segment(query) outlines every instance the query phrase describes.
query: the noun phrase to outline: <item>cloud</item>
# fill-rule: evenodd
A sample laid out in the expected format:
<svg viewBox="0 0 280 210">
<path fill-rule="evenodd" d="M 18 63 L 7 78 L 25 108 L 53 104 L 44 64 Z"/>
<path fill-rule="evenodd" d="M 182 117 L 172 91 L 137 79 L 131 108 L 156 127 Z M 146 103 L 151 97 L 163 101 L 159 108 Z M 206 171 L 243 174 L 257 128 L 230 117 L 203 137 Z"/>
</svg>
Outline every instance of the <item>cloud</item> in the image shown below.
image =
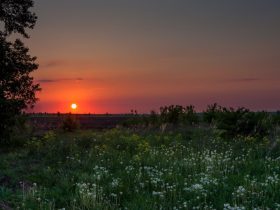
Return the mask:
<svg viewBox="0 0 280 210">
<path fill-rule="evenodd" d="M 262 80 L 263 79 L 257 78 L 255 78 L 251 77 L 253 78 L 247 77 L 249 78 L 241 78 L 226 80 L 229 82 L 253 82 Z"/>
<path fill-rule="evenodd" d="M 49 79 L 40 79 L 42 80 L 37 80 L 37 82 L 42 83 L 50 83 L 55 82 L 55 80 Z"/>
<path fill-rule="evenodd" d="M 64 81 L 82 81 L 85 79 L 81 78 L 64 78 L 60 79 L 43 79 L 37 80 L 37 82 L 42 83 L 52 83 Z"/>
<path fill-rule="evenodd" d="M 50 68 L 58 66 L 63 65 L 64 62 L 59 60 L 53 60 L 46 62 L 40 65 L 40 67 L 45 68 Z"/>
</svg>

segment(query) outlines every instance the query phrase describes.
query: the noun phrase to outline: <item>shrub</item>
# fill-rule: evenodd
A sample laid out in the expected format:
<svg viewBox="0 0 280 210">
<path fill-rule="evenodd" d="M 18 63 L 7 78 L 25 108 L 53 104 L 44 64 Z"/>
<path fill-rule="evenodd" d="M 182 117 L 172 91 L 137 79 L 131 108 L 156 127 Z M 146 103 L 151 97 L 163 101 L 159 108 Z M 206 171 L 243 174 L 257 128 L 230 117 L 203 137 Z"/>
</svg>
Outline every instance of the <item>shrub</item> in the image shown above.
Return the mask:
<svg viewBox="0 0 280 210">
<path fill-rule="evenodd" d="M 247 136 L 251 136 L 261 138 L 268 136 L 272 128 L 272 120 L 270 116 L 267 112 L 252 112 L 248 109 L 242 107 L 237 109 L 229 108 L 222 107 L 212 106 L 205 116 L 209 123 L 211 118 L 211 122 L 215 124 L 216 128 L 222 131 L 222 136 L 225 137 Z"/>
<path fill-rule="evenodd" d="M 195 107 L 192 105 L 187 106 L 184 110 L 184 120 L 187 124 L 192 125 L 198 124 L 199 123 L 199 119 L 197 113 L 195 111 Z"/>
<path fill-rule="evenodd" d="M 161 122 L 165 123 L 178 124 L 182 117 L 184 112 L 184 108 L 182 106 L 178 105 L 172 105 L 168 106 L 160 107 L 160 116 Z"/>
<path fill-rule="evenodd" d="M 203 112 L 203 119 L 206 123 L 213 124 L 218 118 L 219 113 L 222 111 L 221 105 L 220 107 L 217 103 L 212 104 L 214 105 L 209 105 L 207 106 L 207 110 Z"/>
<path fill-rule="evenodd" d="M 78 129 L 79 127 L 79 123 L 76 118 L 76 117 L 70 114 L 63 120 L 62 127 L 62 129 L 67 132 L 72 132 Z"/>
<path fill-rule="evenodd" d="M 12 128 L 12 131 L 10 143 L 13 147 L 21 147 L 30 139 L 33 134 L 33 130 L 31 126 L 28 122 L 27 120 L 27 116 L 23 114 L 23 115 L 16 116 L 15 120 L 15 124 Z"/>
</svg>

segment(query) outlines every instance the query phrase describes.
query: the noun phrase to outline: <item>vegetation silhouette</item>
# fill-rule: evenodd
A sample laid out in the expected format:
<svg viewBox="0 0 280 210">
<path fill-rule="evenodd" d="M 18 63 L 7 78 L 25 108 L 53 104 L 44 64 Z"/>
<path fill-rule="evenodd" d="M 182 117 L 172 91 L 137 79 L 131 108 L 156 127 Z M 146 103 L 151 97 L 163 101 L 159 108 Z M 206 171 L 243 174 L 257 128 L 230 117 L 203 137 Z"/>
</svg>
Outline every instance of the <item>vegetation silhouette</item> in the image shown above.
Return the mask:
<svg viewBox="0 0 280 210">
<path fill-rule="evenodd" d="M 9 0 L 1 0 L 0 5 L 0 22 L 3 27 L 0 30 L 0 111 L 0 144 L 5 144 L 9 143 L 10 135 L 12 131 L 13 127 L 16 123 L 16 118 L 23 113 L 23 110 L 29 107 L 33 107 L 37 99 L 35 93 L 40 90 L 39 84 L 34 84 L 34 78 L 29 74 L 38 68 L 38 64 L 35 63 L 36 57 L 29 56 L 29 50 L 19 38 L 17 38 L 12 42 L 11 35 L 13 39 L 16 35 L 20 35 L 26 38 L 30 38 L 25 29 L 33 29 L 37 19 L 36 14 L 28 10 L 33 7 L 33 0 L 23 0 L 19 1 Z"/>
<path fill-rule="evenodd" d="M 229 139 L 243 137 L 252 137 L 261 140 L 266 137 L 273 135 L 277 126 L 279 125 L 280 113 L 278 112 L 274 113 L 270 113 L 263 111 L 259 112 L 255 112 L 243 107 L 236 108 L 228 107 L 224 107 L 214 103 L 215 104 L 208 105 L 206 110 L 201 113 L 197 113 L 193 105 L 186 106 L 176 105 L 164 106 L 160 107 L 159 113 L 153 110 L 149 115 L 137 116 L 134 115 L 122 124 L 126 127 L 130 127 L 142 129 L 150 128 L 153 129 L 159 129 L 163 131 L 182 130 L 188 130 L 188 132 L 193 132 L 195 127 L 200 130 L 204 128 L 208 130 L 214 130 L 218 136 L 224 139 Z"/>
<path fill-rule="evenodd" d="M 78 129 L 79 127 L 79 123 L 76 117 L 74 116 L 70 113 L 71 114 L 68 114 L 65 118 L 62 123 L 62 126 L 61 126 L 63 130 L 68 132 L 72 132 Z"/>
</svg>

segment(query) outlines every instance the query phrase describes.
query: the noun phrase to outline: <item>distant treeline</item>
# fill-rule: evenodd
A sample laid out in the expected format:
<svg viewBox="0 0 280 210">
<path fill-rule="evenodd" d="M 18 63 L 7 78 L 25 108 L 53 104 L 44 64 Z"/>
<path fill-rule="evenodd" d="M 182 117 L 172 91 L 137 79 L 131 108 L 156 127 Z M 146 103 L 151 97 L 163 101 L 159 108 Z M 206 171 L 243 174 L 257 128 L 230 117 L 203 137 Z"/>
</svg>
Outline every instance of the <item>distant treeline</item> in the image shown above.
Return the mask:
<svg viewBox="0 0 280 210">
<path fill-rule="evenodd" d="M 117 127 L 121 128 L 130 129 L 136 132 L 158 132 L 162 133 L 173 132 L 184 133 L 186 138 L 196 134 L 199 135 L 203 133 L 224 139 L 239 139 L 245 138 L 251 141 L 261 141 L 269 139 L 271 143 L 277 141 L 280 131 L 280 111 L 274 112 L 267 112 L 265 111 L 255 112 L 243 107 L 238 108 L 224 107 L 215 103 L 207 106 L 206 110 L 202 112 L 196 112 L 194 105 L 185 106 L 177 105 L 163 106 L 157 111 L 153 110 L 148 114 L 139 114 L 136 110 L 132 110 L 127 114 L 64 114 L 58 113 L 54 114 L 42 113 L 31 114 L 16 116 L 15 125 L 11 128 L 12 132 L 11 138 L 5 141 L 1 141 L 2 145 L 21 145 L 28 139 L 35 135 L 40 135 L 47 130 L 52 130 L 68 132 L 72 132 L 77 130 L 90 129 L 109 129 Z"/>
<path fill-rule="evenodd" d="M 262 138 L 271 134 L 271 133 L 276 127 L 280 125 L 280 111 L 274 112 L 273 113 L 264 111 L 254 112 L 244 107 L 234 108 L 221 106 L 216 103 L 208 106 L 204 112 L 197 113 L 193 105 L 185 106 L 177 105 L 173 105 L 160 107 L 159 111 L 151 111 L 149 115 L 138 115 L 136 111 L 133 117 L 122 125 L 128 127 L 143 126 L 153 128 L 161 127 L 164 125 L 169 125 L 173 128 L 192 127 L 200 127 L 204 126 L 213 128 L 220 132 L 221 136 L 225 137 L 246 136 L 250 136 L 258 138 Z"/>
</svg>

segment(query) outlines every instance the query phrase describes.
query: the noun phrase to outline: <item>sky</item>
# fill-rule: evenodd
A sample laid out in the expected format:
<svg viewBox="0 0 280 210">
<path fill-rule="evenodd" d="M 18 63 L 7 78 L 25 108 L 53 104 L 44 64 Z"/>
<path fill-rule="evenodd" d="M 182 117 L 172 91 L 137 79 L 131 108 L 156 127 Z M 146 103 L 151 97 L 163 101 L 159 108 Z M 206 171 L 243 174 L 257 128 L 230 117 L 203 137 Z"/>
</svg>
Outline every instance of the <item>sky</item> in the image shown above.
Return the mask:
<svg viewBox="0 0 280 210">
<path fill-rule="evenodd" d="M 232 1 L 220 0 L 81 0 L 35 0 L 34 10 L 39 18 L 36 27 L 30 32 L 31 38 L 25 41 L 30 50 L 31 54 L 37 56 L 40 67 L 33 75 L 36 81 L 41 84 L 42 91 L 37 95 L 40 99 L 32 112 L 71 112 L 70 103 L 78 103 L 77 113 L 126 113 L 135 108 L 140 113 L 158 110 L 160 106 L 175 104 L 186 105 L 193 104 L 199 112 L 203 110 L 209 105 L 216 102 L 221 105 L 235 107 L 244 106 L 253 110 L 280 110 L 280 0 L 236 0 Z"/>
</svg>

